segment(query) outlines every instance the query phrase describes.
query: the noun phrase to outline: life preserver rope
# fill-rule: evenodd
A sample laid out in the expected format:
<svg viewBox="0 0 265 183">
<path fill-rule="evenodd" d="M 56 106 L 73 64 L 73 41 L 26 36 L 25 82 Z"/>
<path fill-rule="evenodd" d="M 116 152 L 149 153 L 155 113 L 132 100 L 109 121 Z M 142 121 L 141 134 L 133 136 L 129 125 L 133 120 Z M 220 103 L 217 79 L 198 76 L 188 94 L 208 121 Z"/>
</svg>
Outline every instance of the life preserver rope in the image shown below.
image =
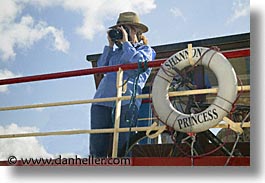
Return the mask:
<svg viewBox="0 0 265 183">
<path fill-rule="evenodd" d="M 218 93 L 213 103 L 206 109 L 200 113 L 192 114 L 185 114 L 175 109 L 169 100 L 168 90 L 171 83 L 177 72 L 191 65 L 188 56 L 188 49 L 185 49 L 176 53 L 166 60 L 158 72 L 154 80 L 152 90 L 152 99 L 154 108 L 160 120 L 177 131 L 184 132 L 195 132 L 195 133 L 204 131 L 218 124 L 230 111 L 237 96 L 237 80 L 235 71 L 229 61 L 220 53 L 215 50 L 203 47 L 192 47 L 192 59 L 196 65 L 202 65 L 212 70 L 216 77 L 218 82 Z"/>
</svg>

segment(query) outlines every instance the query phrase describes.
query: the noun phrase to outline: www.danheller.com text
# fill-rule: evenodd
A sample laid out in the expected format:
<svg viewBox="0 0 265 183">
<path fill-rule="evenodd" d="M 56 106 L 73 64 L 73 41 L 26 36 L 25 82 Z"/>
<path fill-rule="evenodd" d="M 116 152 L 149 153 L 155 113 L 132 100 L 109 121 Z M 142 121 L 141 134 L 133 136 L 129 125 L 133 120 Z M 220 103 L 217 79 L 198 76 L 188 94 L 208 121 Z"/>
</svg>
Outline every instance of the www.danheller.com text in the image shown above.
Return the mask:
<svg viewBox="0 0 265 183">
<path fill-rule="evenodd" d="M 75 157 L 65 158 L 60 155 L 56 158 L 18 158 L 15 156 L 9 156 L 7 161 L 9 165 L 93 165 L 101 165 L 120 166 L 118 165 L 125 166 L 130 166 L 132 162 L 131 163 L 131 158 L 125 158 L 127 157 L 120 158 L 102 157 L 98 157 L 90 156 L 83 158 L 81 158 L 76 155 L 74 156 Z"/>
</svg>

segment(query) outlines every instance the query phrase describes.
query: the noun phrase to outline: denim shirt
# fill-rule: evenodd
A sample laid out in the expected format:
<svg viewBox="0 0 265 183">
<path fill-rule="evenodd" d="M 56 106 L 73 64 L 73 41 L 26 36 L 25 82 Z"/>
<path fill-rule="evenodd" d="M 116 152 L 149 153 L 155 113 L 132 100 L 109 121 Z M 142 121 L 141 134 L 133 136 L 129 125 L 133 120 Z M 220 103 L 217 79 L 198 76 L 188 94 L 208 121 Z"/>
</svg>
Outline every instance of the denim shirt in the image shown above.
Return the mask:
<svg viewBox="0 0 265 183">
<path fill-rule="evenodd" d="M 156 55 L 155 51 L 149 46 L 140 44 L 134 46 L 129 42 L 124 42 L 121 48 L 114 49 L 105 45 L 103 53 L 100 57 L 97 63 L 97 67 L 106 66 L 112 66 L 122 64 L 136 63 L 140 60 L 145 62 L 145 60 L 150 61 L 154 60 Z M 116 78 L 117 72 L 109 72 L 105 73 L 104 77 L 101 81 L 94 97 L 95 98 L 117 97 Z M 123 72 L 123 82 L 128 80 L 127 85 L 127 89 L 123 96 L 131 96 L 133 92 L 133 83 L 137 74 L 137 69 L 135 70 L 127 70 Z M 144 73 L 140 74 L 138 82 L 137 91 L 137 95 L 142 94 L 142 89 L 143 89 L 148 78 L 151 72 L 151 68 L 148 68 Z M 115 107 L 115 101 L 111 102 L 106 102 L 94 103 L 97 105 L 101 105 L 111 107 Z M 141 103 L 141 99 L 137 99 L 135 103 L 139 110 Z M 122 105 L 130 104 L 130 100 L 123 100 Z"/>
</svg>

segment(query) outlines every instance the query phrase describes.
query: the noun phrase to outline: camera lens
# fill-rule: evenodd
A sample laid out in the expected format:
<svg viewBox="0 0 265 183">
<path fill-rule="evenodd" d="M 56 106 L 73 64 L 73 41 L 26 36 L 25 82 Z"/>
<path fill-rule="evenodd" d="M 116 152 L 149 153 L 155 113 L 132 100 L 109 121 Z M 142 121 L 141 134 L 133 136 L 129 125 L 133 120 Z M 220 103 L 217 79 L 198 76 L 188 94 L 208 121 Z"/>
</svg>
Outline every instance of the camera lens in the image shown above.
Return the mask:
<svg viewBox="0 0 265 183">
<path fill-rule="evenodd" d="M 114 42 L 123 38 L 123 35 L 121 30 L 119 29 L 113 29 L 109 31 L 109 37 L 110 37 L 113 42 L 114 40 Z"/>
<path fill-rule="evenodd" d="M 123 34 L 122 30 L 115 28 L 114 28 L 110 30 L 108 34 L 109 34 L 109 36 L 113 42 L 117 42 L 115 41 L 119 40 L 123 39 Z M 128 35 L 128 40 L 131 41 L 130 33 L 130 29 L 126 26 L 124 26 L 124 28 Z"/>
</svg>

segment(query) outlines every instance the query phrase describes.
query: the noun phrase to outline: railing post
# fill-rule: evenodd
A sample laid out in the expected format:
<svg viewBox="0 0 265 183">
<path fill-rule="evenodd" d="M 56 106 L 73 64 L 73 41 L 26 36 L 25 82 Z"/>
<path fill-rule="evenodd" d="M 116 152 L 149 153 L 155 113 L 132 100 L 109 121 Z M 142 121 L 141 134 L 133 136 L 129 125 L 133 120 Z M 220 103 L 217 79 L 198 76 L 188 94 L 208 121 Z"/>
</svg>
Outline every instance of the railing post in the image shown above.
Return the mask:
<svg viewBox="0 0 265 183">
<path fill-rule="evenodd" d="M 120 122 L 121 110 L 121 106 L 122 98 L 121 100 L 122 94 L 122 85 L 123 71 L 120 67 L 117 73 L 117 78 L 116 82 L 117 92 L 116 104 L 115 117 L 114 129 L 113 138 L 113 144 L 112 153 L 112 157 L 117 157 L 118 150 L 119 132 Z"/>
</svg>

